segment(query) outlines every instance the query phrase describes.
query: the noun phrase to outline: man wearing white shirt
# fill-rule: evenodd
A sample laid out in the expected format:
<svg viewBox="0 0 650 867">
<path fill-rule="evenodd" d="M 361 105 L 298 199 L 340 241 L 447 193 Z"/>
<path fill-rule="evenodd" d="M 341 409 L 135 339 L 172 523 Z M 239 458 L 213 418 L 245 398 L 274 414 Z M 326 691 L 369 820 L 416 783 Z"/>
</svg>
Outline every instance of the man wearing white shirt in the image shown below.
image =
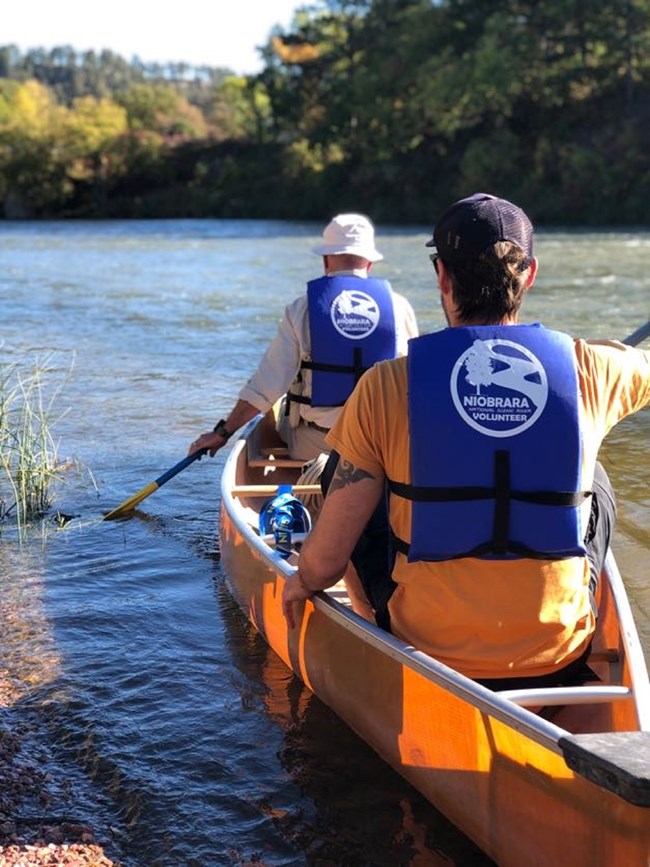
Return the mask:
<svg viewBox="0 0 650 867">
<path fill-rule="evenodd" d="M 406 354 L 408 340 L 419 335 L 415 315 L 408 301 L 393 291 L 387 282 L 370 277 L 371 265 L 384 257 L 375 248 L 373 224 L 361 214 L 342 214 L 333 218 L 323 232 L 323 242 L 312 251 L 323 258 L 324 276 L 308 283 L 307 291 L 287 306 L 277 332 L 254 373 L 241 390 L 234 408 L 212 431 L 201 434 L 191 445 L 188 453 L 207 448 L 212 457 L 236 431 L 259 413 L 265 413 L 284 395 L 278 430 L 292 458 L 307 461 L 330 450 L 324 439 L 362 373 L 377 361 Z"/>
</svg>

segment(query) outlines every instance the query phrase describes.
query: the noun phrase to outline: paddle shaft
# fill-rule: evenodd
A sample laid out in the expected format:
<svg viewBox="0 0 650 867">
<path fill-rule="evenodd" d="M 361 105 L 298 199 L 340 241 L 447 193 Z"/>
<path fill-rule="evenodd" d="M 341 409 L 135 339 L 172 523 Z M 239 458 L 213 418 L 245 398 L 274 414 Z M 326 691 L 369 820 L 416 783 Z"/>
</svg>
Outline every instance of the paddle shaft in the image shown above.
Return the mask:
<svg viewBox="0 0 650 867">
<path fill-rule="evenodd" d="M 120 505 L 105 515 L 103 520 L 112 520 L 123 516 L 134 509 L 137 505 L 185 468 L 208 452 L 207 448 L 186 457 L 155 480 L 144 487 L 139 491 Z"/>
<path fill-rule="evenodd" d="M 636 346 L 648 337 L 650 336 L 650 320 L 635 331 L 623 340 L 622 342 L 628 345 Z"/>
</svg>

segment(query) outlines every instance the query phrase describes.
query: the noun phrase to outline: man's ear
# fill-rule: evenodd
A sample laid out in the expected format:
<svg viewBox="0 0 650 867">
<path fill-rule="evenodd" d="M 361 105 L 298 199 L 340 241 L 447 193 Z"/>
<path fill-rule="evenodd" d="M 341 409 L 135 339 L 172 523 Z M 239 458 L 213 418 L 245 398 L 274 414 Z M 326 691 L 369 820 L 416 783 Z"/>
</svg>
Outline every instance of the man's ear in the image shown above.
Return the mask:
<svg viewBox="0 0 650 867">
<path fill-rule="evenodd" d="M 446 296 L 450 296 L 452 291 L 452 284 L 444 263 L 440 258 L 436 261 L 437 267 L 437 273 L 438 283 L 441 293 Z"/>
<path fill-rule="evenodd" d="M 538 259 L 534 256 L 529 266 L 528 273 L 526 284 L 527 289 L 531 288 L 535 280 L 538 267 Z"/>
</svg>

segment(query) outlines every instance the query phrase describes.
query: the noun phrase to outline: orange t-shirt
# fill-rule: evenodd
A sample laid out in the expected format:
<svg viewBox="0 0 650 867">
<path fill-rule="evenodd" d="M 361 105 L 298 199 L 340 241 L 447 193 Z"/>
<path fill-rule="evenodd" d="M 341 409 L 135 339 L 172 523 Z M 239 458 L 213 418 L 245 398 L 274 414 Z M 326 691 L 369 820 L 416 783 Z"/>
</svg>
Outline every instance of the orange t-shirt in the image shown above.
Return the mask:
<svg viewBox="0 0 650 867">
<path fill-rule="evenodd" d="M 588 592 L 589 570 L 586 558 L 577 557 L 558 561 L 527 559 L 500 561 L 464 558 L 447 561 L 408 563 L 405 556 L 398 553 L 392 575 L 398 585 L 389 603 L 392 633 L 469 677 L 486 678 L 545 675 L 569 663 L 583 652 L 596 626 Z M 374 475 L 411 483 L 407 392 L 407 358 L 399 358 L 377 364 L 363 376 L 327 439 L 344 459 Z M 576 341 L 583 448 L 582 490 L 589 490 L 593 479 L 594 464 L 603 438 L 619 420 L 650 404 L 650 354 L 616 342 Z M 411 503 L 402 497 L 390 496 L 390 522 L 397 537 L 410 541 Z M 431 448 L 435 448 L 435 435 L 432 431 Z"/>
</svg>

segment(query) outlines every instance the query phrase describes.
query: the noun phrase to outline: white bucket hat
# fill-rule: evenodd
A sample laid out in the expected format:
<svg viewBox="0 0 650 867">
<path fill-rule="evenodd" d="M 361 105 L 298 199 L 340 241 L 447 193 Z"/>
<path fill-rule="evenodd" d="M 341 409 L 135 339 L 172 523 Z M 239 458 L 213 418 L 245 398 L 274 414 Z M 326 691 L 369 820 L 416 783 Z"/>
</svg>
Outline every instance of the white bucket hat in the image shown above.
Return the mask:
<svg viewBox="0 0 650 867">
<path fill-rule="evenodd" d="M 313 248 L 313 252 L 319 255 L 326 255 L 349 254 L 360 256 L 371 262 L 377 262 L 385 257 L 375 249 L 373 225 L 368 218 L 362 215 L 353 213 L 336 215 L 323 231 L 323 242 L 320 246 Z"/>
</svg>

